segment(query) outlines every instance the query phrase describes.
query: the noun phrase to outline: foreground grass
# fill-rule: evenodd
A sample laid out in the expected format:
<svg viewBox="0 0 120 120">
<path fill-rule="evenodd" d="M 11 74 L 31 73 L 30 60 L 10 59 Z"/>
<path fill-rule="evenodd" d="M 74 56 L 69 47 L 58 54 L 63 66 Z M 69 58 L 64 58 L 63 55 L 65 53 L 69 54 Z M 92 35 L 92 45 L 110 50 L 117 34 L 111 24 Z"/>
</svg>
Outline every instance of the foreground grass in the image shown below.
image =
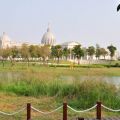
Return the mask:
<svg viewBox="0 0 120 120">
<path fill-rule="evenodd" d="M 11 113 L 20 109 L 25 106 L 26 106 L 26 103 L 31 103 L 32 105 L 33 106 L 40 110 L 45 112 L 46 111 L 51 111 L 58 107 L 62 105 L 62 103 L 59 103 L 57 99 L 54 97 L 49 97 L 45 96 L 34 98 L 36 97 L 15 96 L 17 95 L 11 94 L 0 93 L 0 110 L 10 113 Z M 63 113 L 62 109 L 52 114 L 48 115 L 43 115 L 39 113 L 32 111 L 32 119 L 35 120 L 54 120 L 59 119 L 57 120 L 62 120 L 62 115 L 63 117 L 62 111 Z M 68 109 L 68 118 L 72 120 L 73 117 L 74 119 L 79 116 L 79 117 L 92 118 L 96 118 L 96 112 L 95 110 L 85 113 L 78 113 L 72 112 L 72 111 Z M 7 120 L 5 119 L 14 120 L 25 120 L 26 118 L 26 110 L 22 112 L 13 116 L 8 116 L 0 115 L 0 120 Z M 105 117 L 119 116 L 119 112 L 118 114 L 114 113 L 111 113 L 102 109 L 102 116 Z M 72 107 L 78 110 L 81 110 L 77 108 L 74 107 L 76 106 L 72 106 Z M 71 106 L 70 104 L 69 105 Z"/>
<path fill-rule="evenodd" d="M 0 66 L 0 110 L 11 112 L 20 108 L 24 105 L 29 102 L 35 107 L 44 111 L 50 111 L 60 106 L 63 102 L 65 99 L 68 103 L 68 104 L 74 108 L 79 110 L 88 108 L 96 104 L 96 101 L 101 101 L 107 106 L 114 109 L 118 109 L 120 105 L 120 97 L 119 90 L 120 92 L 119 86 L 117 89 L 115 85 L 106 83 L 107 82 L 102 81 L 102 77 L 101 78 L 101 80 L 92 80 L 89 76 L 120 76 L 120 68 L 76 68 L 72 69 L 64 67 L 46 67 L 39 65 L 32 66 L 28 67 L 27 66 L 22 64 L 23 65 L 18 65 L 13 67 L 9 67 L 9 65 L 4 67 Z M 45 119 L 54 120 L 62 117 L 62 110 L 61 110 L 56 113 L 50 116 L 43 116 L 33 112 L 33 117 L 37 120 L 47 120 Z M 81 114 L 81 115 L 73 113 L 74 112 L 69 111 L 69 117 L 71 118 L 76 116 L 95 117 L 95 111 L 85 114 Z M 26 113 L 27 112 L 23 112 L 22 114 L 9 118 L 9 120 L 20 120 L 25 119 Z M 82 81 L 79 77 L 84 75 L 89 77 L 89 78 L 89 79 Z M 6 120 L 7 118 L 8 117 L 1 116 L 0 114 L 0 120 Z M 107 116 L 108 115 L 112 115 L 114 114 L 104 112 L 103 114 Z"/>
</svg>

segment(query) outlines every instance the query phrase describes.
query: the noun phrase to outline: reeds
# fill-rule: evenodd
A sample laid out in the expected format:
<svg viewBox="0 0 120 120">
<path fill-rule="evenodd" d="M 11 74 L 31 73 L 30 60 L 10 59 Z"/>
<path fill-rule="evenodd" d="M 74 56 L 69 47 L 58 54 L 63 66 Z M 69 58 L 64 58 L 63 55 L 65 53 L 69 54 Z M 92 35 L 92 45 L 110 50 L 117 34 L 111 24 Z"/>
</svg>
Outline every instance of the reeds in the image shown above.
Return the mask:
<svg viewBox="0 0 120 120">
<path fill-rule="evenodd" d="M 119 93 L 120 89 L 115 87 L 115 85 L 105 82 L 104 82 L 101 80 L 93 80 L 89 79 L 85 80 L 82 81 L 82 80 L 77 79 L 78 75 L 75 79 L 65 80 L 61 78 L 58 78 L 61 76 L 56 75 L 50 76 L 52 75 L 48 75 L 52 72 L 51 71 L 47 74 L 46 75 L 43 71 L 43 75 L 38 72 L 30 71 L 25 72 L 27 73 L 21 72 L 20 71 L 19 75 L 7 78 L 6 77 L 0 78 L 0 92 L 13 93 L 14 93 L 19 96 L 34 96 L 32 97 L 45 96 L 56 97 L 56 101 L 57 99 L 59 103 L 60 102 L 65 98 L 71 106 L 73 106 L 77 108 L 86 108 L 90 107 L 96 103 L 96 101 L 100 101 L 104 103 L 106 105 L 113 108 L 119 108 L 120 104 L 120 95 Z"/>
</svg>

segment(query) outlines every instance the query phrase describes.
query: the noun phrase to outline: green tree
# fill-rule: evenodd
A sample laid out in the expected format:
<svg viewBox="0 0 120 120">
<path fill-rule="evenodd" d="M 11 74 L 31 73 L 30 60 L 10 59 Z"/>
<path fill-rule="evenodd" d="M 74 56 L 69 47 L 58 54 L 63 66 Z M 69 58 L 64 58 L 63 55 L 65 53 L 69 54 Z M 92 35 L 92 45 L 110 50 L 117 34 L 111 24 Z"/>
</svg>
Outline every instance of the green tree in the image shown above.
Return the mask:
<svg viewBox="0 0 120 120">
<path fill-rule="evenodd" d="M 57 57 L 57 62 L 59 65 L 59 60 L 63 53 L 62 48 L 60 45 L 55 45 L 57 46 L 52 46 L 51 49 L 51 56 L 55 57 L 56 59 Z"/>
<path fill-rule="evenodd" d="M 85 56 L 84 55 L 84 52 L 82 48 L 81 49 L 81 45 L 77 45 L 73 48 L 73 52 L 78 61 L 78 64 L 80 64 L 80 61 L 81 57 Z"/>
<path fill-rule="evenodd" d="M 101 54 L 104 58 L 104 60 L 107 54 L 108 56 L 108 52 L 104 49 L 106 48 L 100 48 L 100 52 Z"/>
<path fill-rule="evenodd" d="M 29 57 L 30 59 L 29 47 L 28 48 L 27 44 L 22 44 L 20 51 L 20 52 L 22 59 L 27 60 L 28 65 L 29 67 Z"/>
<path fill-rule="evenodd" d="M 87 50 L 89 57 L 90 55 L 90 59 L 93 59 L 93 55 L 95 54 L 95 50 L 94 46 L 90 46 L 90 48 L 89 46 Z"/>
<path fill-rule="evenodd" d="M 69 53 L 70 55 L 70 51 L 66 46 L 63 50 L 63 55 L 66 59 L 67 60 Z"/>
<path fill-rule="evenodd" d="M 97 60 L 98 59 L 99 59 L 101 55 L 101 52 L 100 47 L 97 43 L 96 46 L 95 54 Z"/>
<path fill-rule="evenodd" d="M 46 45 L 45 45 L 41 47 L 40 50 L 40 54 L 43 60 L 43 63 L 45 63 L 45 61 L 48 57 L 49 59 L 50 53 L 50 46 Z"/>
<path fill-rule="evenodd" d="M 109 50 L 111 59 L 112 61 L 114 54 L 115 56 L 115 52 L 117 49 L 115 46 L 111 45 L 106 48 Z"/>
<path fill-rule="evenodd" d="M 15 63 L 15 58 L 21 57 L 19 55 L 19 49 L 15 46 L 13 46 L 10 50 L 10 56 L 12 67 Z"/>
<path fill-rule="evenodd" d="M 37 50 L 37 46 L 33 45 L 30 45 L 29 48 L 29 50 L 30 56 L 33 58 L 31 59 L 36 58 L 38 57 Z"/>
<path fill-rule="evenodd" d="M 6 49 L 1 49 L 0 52 L 1 50 L 0 54 L 2 55 L 0 55 L 2 58 L 3 68 L 4 66 L 4 61 L 6 61 L 9 57 L 11 53 L 10 52 L 10 48 L 4 48 Z"/>
<path fill-rule="evenodd" d="M 42 60 L 40 58 L 42 57 L 42 53 L 41 48 L 40 46 L 36 46 L 36 51 L 37 57 L 40 59 L 38 60 Z"/>
</svg>

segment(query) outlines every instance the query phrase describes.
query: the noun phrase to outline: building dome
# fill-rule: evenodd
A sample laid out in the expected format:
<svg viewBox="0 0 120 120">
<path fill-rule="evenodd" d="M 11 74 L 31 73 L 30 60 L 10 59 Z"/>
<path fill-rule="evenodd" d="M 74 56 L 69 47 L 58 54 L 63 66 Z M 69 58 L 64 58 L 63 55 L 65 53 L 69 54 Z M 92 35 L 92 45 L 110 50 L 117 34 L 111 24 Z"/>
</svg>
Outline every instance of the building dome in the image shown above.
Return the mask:
<svg viewBox="0 0 120 120">
<path fill-rule="evenodd" d="M 43 36 L 41 42 L 41 44 L 47 45 L 51 45 L 51 46 L 55 44 L 55 37 L 51 31 L 49 26 L 47 29 L 47 31 Z"/>
<path fill-rule="evenodd" d="M 3 34 L 0 38 L 0 48 L 5 48 L 10 47 L 11 40 L 10 39 L 6 33 L 4 31 Z"/>
</svg>

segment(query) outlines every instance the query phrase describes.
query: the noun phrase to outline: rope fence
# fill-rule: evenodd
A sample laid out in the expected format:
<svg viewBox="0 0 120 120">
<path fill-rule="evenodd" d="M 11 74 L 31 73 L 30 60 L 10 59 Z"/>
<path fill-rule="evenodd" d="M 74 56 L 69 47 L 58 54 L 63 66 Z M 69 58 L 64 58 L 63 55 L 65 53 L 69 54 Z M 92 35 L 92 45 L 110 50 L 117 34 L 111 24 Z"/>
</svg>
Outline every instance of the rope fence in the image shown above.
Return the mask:
<svg viewBox="0 0 120 120">
<path fill-rule="evenodd" d="M 0 114 L 7 115 L 8 116 L 12 116 L 21 112 L 25 110 L 27 108 L 25 107 L 17 111 L 12 113 L 8 113 L 1 111 L 0 110 Z"/>
<path fill-rule="evenodd" d="M 101 115 L 102 109 L 101 111 L 102 107 L 103 107 L 103 108 L 108 110 L 112 112 L 120 112 L 120 109 L 115 110 L 111 108 L 109 108 L 101 103 L 102 102 L 97 102 L 97 104 L 96 104 L 90 108 L 89 108 L 85 110 L 77 110 L 68 105 L 67 105 L 66 101 L 64 104 L 59 107 L 49 112 L 48 111 L 46 112 L 41 111 L 36 108 L 30 105 L 32 104 L 28 103 L 27 102 L 27 106 L 22 108 L 21 109 L 17 111 L 12 113 L 8 113 L 6 112 L 0 111 L 0 114 L 7 116 L 12 116 L 24 111 L 25 110 L 27 110 L 27 120 L 31 120 L 31 110 L 33 110 L 34 111 L 45 115 L 53 113 L 61 109 L 62 107 L 63 109 L 63 120 L 67 120 L 67 114 L 68 108 L 73 111 L 77 113 L 81 113 L 88 112 L 94 109 L 96 109 L 96 119 L 101 120 Z M 82 120 L 84 120 L 84 118 L 79 119 Z"/>
<path fill-rule="evenodd" d="M 67 107 L 71 109 L 71 110 L 75 112 L 80 113 L 88 112 L 94 109 L 95 107 L 96 109 L 97 104 L 92 107 L 88 109 L 79 111 L 77 110 L 76 110 L 68 105 Z"/>
<path fill-rule="evenodd" d="M 63 106 L 63 105 L 50 112 L 44 112 L 37 109 L 32 106 L 31 109 L 42 114 L 46 114 L 44 115 L 49 114 L 50 114 L 55 112 L 62 108 Z"/>
<path fill-rule="evenodd" d="M 120 112 L 120 109 L 116 110 L 115 110 L 111 108 L 109 108 L 105 106 L 102 104 L 101 106 L 106 109 L 112 112 Z"/>
</svg>

